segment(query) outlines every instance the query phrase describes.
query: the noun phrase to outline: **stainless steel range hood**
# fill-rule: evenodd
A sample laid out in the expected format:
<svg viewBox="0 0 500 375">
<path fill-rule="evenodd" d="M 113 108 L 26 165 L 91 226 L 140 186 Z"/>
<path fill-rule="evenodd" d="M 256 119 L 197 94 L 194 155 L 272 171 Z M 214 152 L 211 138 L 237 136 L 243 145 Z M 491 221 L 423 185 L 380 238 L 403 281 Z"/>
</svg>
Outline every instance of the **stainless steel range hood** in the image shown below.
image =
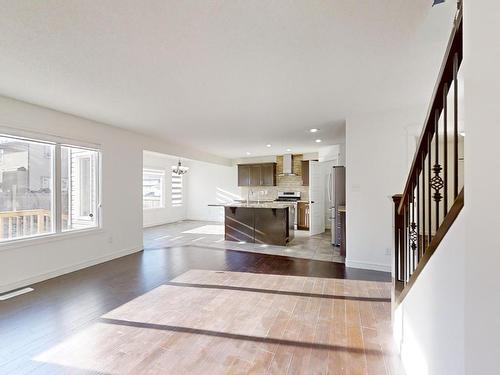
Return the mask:
<svg viewBox="0 0 500 375">
<path fill-rule="evenodd" d="M 294 174 L 293 171 L 293 159 L 292 154 L 286 154 L 284 155 L 283 156 L 283 173 L 280 174 L 280 176 L 296 176 L 295 172 Z"/>
</svg>

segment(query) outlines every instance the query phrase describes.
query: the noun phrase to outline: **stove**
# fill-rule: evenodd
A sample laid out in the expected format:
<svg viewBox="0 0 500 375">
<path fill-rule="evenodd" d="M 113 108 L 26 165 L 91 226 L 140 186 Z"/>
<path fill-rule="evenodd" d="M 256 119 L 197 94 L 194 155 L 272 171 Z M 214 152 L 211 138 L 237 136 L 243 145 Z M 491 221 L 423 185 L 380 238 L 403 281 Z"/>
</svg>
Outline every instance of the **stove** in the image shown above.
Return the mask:
<svg viewBox="0 0 500 375">
<path fill-rule="evenodd" d="M 281 202 L 290 202 L 294 203 L 294 209 L 293 213 L 294 219 L 293 218 L 294 224 L 294 229 L 297 230 L 297 203 L 300 199 L 301 197 L 301 193 L 299 192 L 278 192 L 278 196 L 276 200 L 274 201 Z"/>
<path fill-rule="evenodd" d="M 278 192 L 278 196 L 276 200 L 275 201 L 295 202 L 299 201 L 301 196 L 301 193 L 299 192 Z"/>
</svg>

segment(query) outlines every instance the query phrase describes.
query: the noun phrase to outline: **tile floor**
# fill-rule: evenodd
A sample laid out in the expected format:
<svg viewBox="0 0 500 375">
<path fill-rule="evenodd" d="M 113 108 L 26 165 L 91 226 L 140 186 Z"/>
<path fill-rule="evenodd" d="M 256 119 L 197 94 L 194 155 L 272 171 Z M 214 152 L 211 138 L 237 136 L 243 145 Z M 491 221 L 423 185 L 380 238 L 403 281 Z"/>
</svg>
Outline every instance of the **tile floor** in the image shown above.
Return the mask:
<svg viewBox="0 0 500 375">
<path fill-rule="evenodd" d="M 309 236 L 308 231 L 295 231 L 295 239 L 287 246 L 262 245 L 247 243 L 242 243 L 224 240 L 224 228 L 223 224 L 211 222 L 195 221 L 186 220 L 174 223 L 144 229 L 144 243 L 145 249 L 149 249 L 187 245 L 196 246 L 213 249 L 246 251 L 250 252 L 285 256 L 306 259 L 344 263 L 344 257 L 340 256 L 339 247 L 333 247 L 330 242 L 331 236 L 330 231 L 314 236 Z"/>
</svg>

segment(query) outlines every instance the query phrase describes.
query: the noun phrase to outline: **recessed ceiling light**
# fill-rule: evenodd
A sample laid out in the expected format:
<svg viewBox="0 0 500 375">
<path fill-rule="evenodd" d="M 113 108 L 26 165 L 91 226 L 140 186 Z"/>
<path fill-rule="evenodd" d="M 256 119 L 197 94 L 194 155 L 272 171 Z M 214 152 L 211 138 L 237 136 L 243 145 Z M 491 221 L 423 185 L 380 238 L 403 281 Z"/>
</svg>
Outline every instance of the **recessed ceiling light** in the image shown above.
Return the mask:
<svg viewBox="0 0 500 375">
<path fill-rule="evenodd" d="M 316 143 L 320 143 L 323 141 L 320 139 L 316 139 L 315 141 Z"/>
<path fill-rule="evenodd" d="M 291 152 L 291 149 L 289 148 L 285 150 L 288 152 Z"/>
<path fill-rule="evenodd" d="M 246 152 L 247 157 L 248 155 L 252 155 L 251 154 L 250 152 Z"/>
<path fill-rule="evenodd" d="M 309 130 L 311 133 L 315 133 L 319 131 L 320 130 L 316 128 L 312 128 Z"/>
<path fill-rule="evenodd" d="M 269 148 L 273 146 L 271 144 L 267 144 L 267 145 L 265 146 Z"/>
</svg>

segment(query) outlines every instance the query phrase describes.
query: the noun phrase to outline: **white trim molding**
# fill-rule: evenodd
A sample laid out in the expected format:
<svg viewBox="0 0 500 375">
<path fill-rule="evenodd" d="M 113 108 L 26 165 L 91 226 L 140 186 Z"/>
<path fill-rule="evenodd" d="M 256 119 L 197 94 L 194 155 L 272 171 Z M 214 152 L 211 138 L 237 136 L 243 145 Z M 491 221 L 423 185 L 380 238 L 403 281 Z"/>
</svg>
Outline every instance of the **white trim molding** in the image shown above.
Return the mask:
<svg viewBox="0 0 500 375">
<path fill-rule="evenodd" d="M 354 268 L 370 270 L 386 272 L 391 273 L 392 269 L 391 265 L 375 263 L 356 261 L 346 259 L 345 265 L 350 268 Z"/>
<path fill-rule="evenodd" d="M 129 249 L 125 249 L 80 263 L 60 268 L 49 272 L 43 273 L 12 283 L 4 285 L 0 285 L 0 294 L 21 288 L 29 286 L 33 284 L 57 277 L 69 273 L 93 266 L 99 264 L 119 258 L 139 252 L 143 250 L 143 246 L 139 246 Z"/>
</svg>

